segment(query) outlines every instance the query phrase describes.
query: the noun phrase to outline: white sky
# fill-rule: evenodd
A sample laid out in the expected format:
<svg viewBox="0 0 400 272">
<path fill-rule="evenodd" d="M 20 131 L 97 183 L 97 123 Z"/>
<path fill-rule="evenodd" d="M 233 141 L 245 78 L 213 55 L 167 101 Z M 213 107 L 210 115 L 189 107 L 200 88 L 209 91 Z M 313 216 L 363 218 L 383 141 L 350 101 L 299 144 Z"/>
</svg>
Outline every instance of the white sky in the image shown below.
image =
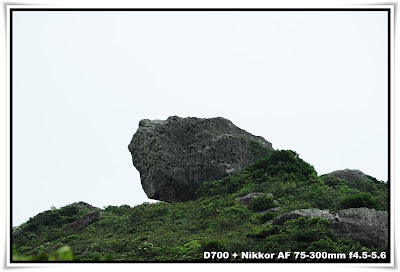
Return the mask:
<svg viewBox="0 0 400 272">
<path fill-rule="evenodd" d="M 199 117 L 212 117 L 221 116 L 229 119 L 236 125 L 271 142 L 274 148 L 295 150 L 321 174 L 345 168 L 358 169 L 381 180 L 387 180 L 388 156 L 387 13 L 367 11 L 345 12 L 140 12 L 19 12 L 13 14 L 13 225 L 19 225 L 38 213 L 49 209 L 53 205 L 59 207 L 78 201 L 84 201 L 98 207 L 127 204 L 132 206 L 149 201 L 142 189 L 139 174 L 132 164 L 131 157 L 127 147 L 141 119 L 165 119 L 171 115 Z"/>
</svg>

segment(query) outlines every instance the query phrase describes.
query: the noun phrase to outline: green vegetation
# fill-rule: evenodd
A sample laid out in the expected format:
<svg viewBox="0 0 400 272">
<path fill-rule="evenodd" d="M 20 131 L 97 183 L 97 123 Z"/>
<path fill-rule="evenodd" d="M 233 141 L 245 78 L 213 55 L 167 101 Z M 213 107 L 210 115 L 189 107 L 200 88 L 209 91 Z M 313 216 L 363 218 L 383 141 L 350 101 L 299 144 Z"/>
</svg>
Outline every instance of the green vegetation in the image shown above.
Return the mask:
<svg viewBox="0 0 400 272">
<path fill-rule="evenodd" d="M 276 207 L 273 197 L 266 195 L 262 195 L 257 197 L 256 197 L 251 200 L 249 208 L 254 211 L 259 212 L 265 211 L 271 208 Z"/>
<path fill-rule="evenodd" d="M 301 159 L 297 153 L 289 150 L 269 151 L 267 155 L 262 150 L 258 153 L 266 155 L 249 167 L 231 176 L 218 180 L 203 183 L 198 192 L 198 199 L 194 201 L 171 203 L 160 202 L 152 204 L 146 203 L 133 207 L 125 205 L 119 207 L 109 206 L 102 210 L 103 218 L 98 222 L 90 225 L 80 232 L 64 231 L 65 227 L 91 210 L 72 205 L 57 209 L 52 209 L 39 214 L 13 230 L 12 241 L 15 246 L 13 256 L 14 261 L 108 261 L 203 261 L 203 251 L 256 251 L 268 252 L 291 251 L 321 251 L 347 253 L 351 251 L 379 251 L 387 249 L 366 248 L 351 240 L 339 239 L 331 229 L 326 227 L 327 221 L 317 218 L 308 219 L 300 218 L 288 221 L 282 226 L 266 223 L 280 214 L 297 209 L 306 208 L 327 209 L 331 211 L 351 207 L 367 207 L 379 210 L 388 210 L 388 185 L 375 179 L 351 182 L 327 176 L 319 177 L 312 166 Z M 237 198 L 254 192 L 267 193 L 252 200 L 249 207 L 240 203 Z M 274 211 L 266 211 L 275 207 Z"/>
<path fill-rule="evenodd" d="M 339 206 L 344 209 L 345 208 L 353 208 L 364 207 L 377 209 L 381 208 L 378 202 L 371 194 L 367 193 L 357 193 L 359 194 L 352 195 L 346 198 L 342 201 L 340 202 Z"/>
</svg>

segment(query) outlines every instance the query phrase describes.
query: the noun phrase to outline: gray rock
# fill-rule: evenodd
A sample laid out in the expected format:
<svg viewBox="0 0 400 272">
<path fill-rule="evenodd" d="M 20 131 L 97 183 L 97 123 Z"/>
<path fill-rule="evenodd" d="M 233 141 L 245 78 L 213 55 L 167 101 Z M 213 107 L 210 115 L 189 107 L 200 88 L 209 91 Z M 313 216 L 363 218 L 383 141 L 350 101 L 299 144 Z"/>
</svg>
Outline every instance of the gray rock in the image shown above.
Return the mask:
<svg viewBox="0 0 400 272">
<path fill-rule="evenodd" d="M 245 196 L 236 198 L 239 202 L 247 206 L 249 206 L 252 199 L 256 198 L 257 197 L 262 195 L 266 195 L 271 197 L 274 196 L 270 193 L 267 194 L 258 192 L 253 192 L 255 193 L 250 193 Z"/>
<path fill-rule="evenodd" d="M 272 150 L 272 145 L 261 137 L 255 136 L 237 127 L 230 121 L 220 117 L 207 119 L 195 118 L 182 118 L 173 115 L 166 120 L 141 120 L 139 126 L 128 147 L 132 155 L 133 164 L 140 173 L 142 186 L 149 198 L 170 202 L 191 200 L 195 199 L 195 193 L 203 182 L 220 179 L 233 173 L 251 164 L 255 160 L 254 155 L 251 151 L 251 144 L 255 142 L 261 145 L 264 149 Z"/>
<path fill-rule="evenodd" d="M 66 231 L 70 230 L 76 232 L 80 231 L 84 229 L 91 224 L 95 223 L 101 220 L 102 216 L 102 214 L 100 211 L 96 210 L 96 211 L 89 212 L 70 224 L 66 227 L 63 229 Z"/>
<path fill-rule="evenodd" d="M 348 238 L 359 242 L 364 246 L 371 248 L 377 248 L 386 246 L 388 243 L 388 213 L 385 211 L 376 211 L 375 209 L 363 208 L 351 208 L 338 211 L 338 221 L 330 225 L 340 238 Z"/>
<path fill-rule="evenodd" d="M 347 238 L 359 242 L 364 246 L 371 248 L 377 248 L 386 246 L 388 242 L 388 213 L 385 211 L 376 211 L 375 209 L 363 208 L 350 208 L 341 210 L 336 213 L 332 214 L 325 210 L 313 209 L 302 209 L 283 214 L 269 221 L 270 224 L 274 224 L 283 225 L 287 220 L 296 219 L 302 216 L 309 218 L 318 217 L 329 220 L 329 227 L 341 238 Z"/>
<path fill-rule="evenodd" d="M 351 182 L 357 180 L 368 180 L 368 178 L 366 174 L 359 170 L 351 169 L 345 169 L 343 170 L 339 170 L 328 173 L 326 175 L 341 179 L 344 179 Z"/>
<path fill-rule="evenodd" d="M 334 216 L 326 210 L 314 209 L 298 209 L 300 210 L 296 210 L 277 216 L 268 223 L 282 225 L 287 221 L 291 220 L 292 219 L 296 219 L 300 217 L 304 217 L 311 218 L 317 217 L 321 218 L 326 219 L 333 223 L 335 221 Z"/>
</svg>

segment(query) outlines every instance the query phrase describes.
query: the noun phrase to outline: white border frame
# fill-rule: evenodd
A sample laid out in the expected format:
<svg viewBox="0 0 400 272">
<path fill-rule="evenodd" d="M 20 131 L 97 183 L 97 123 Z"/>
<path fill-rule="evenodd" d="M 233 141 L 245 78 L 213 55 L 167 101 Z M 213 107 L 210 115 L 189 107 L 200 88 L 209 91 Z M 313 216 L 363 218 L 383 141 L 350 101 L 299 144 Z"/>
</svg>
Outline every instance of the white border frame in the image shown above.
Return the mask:
<svg viewBox="0 0 400 272">
<path fill-rule="evenodd" d="M 322 8 L 327 9 L 331 8 L 360 9 L 367 9 L 385 8 L 390 9 L 390 54 L 391 58 L 390 73 L 390 106 L 391 110 L 390 115 L 390 125 L 391 129 L 390 138 L 390 144 L 391 148 L 390 155 L 390 179 L 391 183 L 390 194 L 390 217 L 391 241 L 390 252 L 391 262 L 386 264 L 377 263 L 373 264 L 353 263 L 349 264 L 343 263 L 314 263 L 310 264 L 290 263 L 269 263 L 264 264 L 260 263 L 250 265 L 268 265 L 269 268 L 277 268 L 283 265 L 301 265 L 308 270 L 313 267 L 320 270 L 321 266 L 330 266 L 335 268 L 366 267 L 394 267 L 396 261 L 394 232 L 395 224 L 395 208 L 394 204 L 395 178 L 395 155 L 398 151 L 395 145 L 395 105 L 399 105 L 399 98 L 395 96 L 395 38 L 395 8 L 396 2 L 390 5 L 355 3 L 349 5 L 343 4 L 347 1 L 342 0 L 340 5 L 333 5 L 327 1 L 323 3 L 319 1 L 310 1 L 307 3 L 298 3 L 298 1 L 293 1 L 290 6 L 280 3 L 266 3 L 262 1 L 247 1 L 245 5 L 243 1 L 213 1 L 207 0 L 200 2 L 191 2 L 178 0 L 166 2 L 164 1 L 137 1 L 127 4 L 119 0 L 112 3 L 117 5 L 110 7 L 110 4 L 104 1 L 99 1 L 95 3 L 97 4 L 77 1 L 71 5 L 60 4 L 52 5 L 41 4 L 27 5 L 9 5 L 3 4 L 6 9 L 6 21 L 7 25 L 6 38 L 6 59 L 7 63 L 6 70 L 6 87 L 5 94 L 7 106 L 5 115 L 6 133 L 5 141 L 6 143 L 6 188 L 5 192 L 7 193 L 6 200 L 7 217 L 6 224 L 7 239 L 6 244 L 6 261 L 5 266 L 10 267 L 75 267 L 90 264 L 78 263 L 69 264 L 65 263 L 11 263 L 10 238 L 10 184 L 10 131 L 10 53 L 10 9 L 23 9 L 27 8 L 32 9 L 55 8 L 61 9 L 68 8 L 180 8 L 278 8 L 285 8 L 290 9 L 301 8 L 318 9 Z M 117 262 L 119 270 L 123 267 L 127 268 L 132 265 L 139 266 L 148 269 L 149 264 L 143 263 L 129 263 L 119 264 Z M 89 263 L 97 268 L 104 265 L 110 266 L 116 264 Z M 191 264 L 189 264 L 178 263 L 182 270 L 193 269 L 186 266 Z M 164 263 L 154 264 L 151 265 L 170 265 Z M 197 262 L 196 265 L 203 265 Z M 206 263 L 204 265 L 211 265 Z"/>
</svg>

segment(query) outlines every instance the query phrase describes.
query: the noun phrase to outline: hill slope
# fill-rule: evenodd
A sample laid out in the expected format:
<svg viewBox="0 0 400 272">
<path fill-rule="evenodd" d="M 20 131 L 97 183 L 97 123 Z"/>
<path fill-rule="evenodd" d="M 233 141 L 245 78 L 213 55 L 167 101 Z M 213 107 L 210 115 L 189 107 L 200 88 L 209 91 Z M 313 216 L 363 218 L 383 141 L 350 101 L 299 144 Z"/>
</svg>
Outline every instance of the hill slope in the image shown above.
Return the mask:
<svg viewBox="0 0 400 272">
<path fill-rule="evenodd" d="M 14 260 L 77 260 L 81 261 L 102 260 L 125 261 L 203 261 L 203 251 L 251 252 L 318 251 L 345 253 L 352 251 L 387 251 L 387 246 L 376 248 L 368 248 L 356 241 L 340 238 L 329 226 L 328 219 L 302 217 L 290 220 L 281 225 L 268 223 L 271 219 L 294 210 L 311 208 L 324 209 L 333 212 L 341 209 L 363 207 L 384 211 L 388 210 L 388 184 L 371 177 L 365 180 L 348 181 L 327 175 L 319 177 L 313 167 L 299 158 L 298 154 L 289 150 L 280 150 L 263 153 L 260 149 L 259 154 L 268 155 L 250 166 L 224 179 L 203 183 L 197 193 L 198 199 L 193 201 L 169 203 L 160 202 L 152 204 L 146 203 L 133 207 L 125 205 L 119 207 L 113 206 L 97 209 L 85 203 L 76 203 L 64 207 L 43 212 L 13 230 L 12 239 L 15 248 Z M 67 228 L 74 221 L 91 212 L 101 214 L 101 219 L 81 229 Z M 252 193 L 257 193 L 254 198 L 249 197 L 247 201 L 240 198 Z"/>
</svg>

